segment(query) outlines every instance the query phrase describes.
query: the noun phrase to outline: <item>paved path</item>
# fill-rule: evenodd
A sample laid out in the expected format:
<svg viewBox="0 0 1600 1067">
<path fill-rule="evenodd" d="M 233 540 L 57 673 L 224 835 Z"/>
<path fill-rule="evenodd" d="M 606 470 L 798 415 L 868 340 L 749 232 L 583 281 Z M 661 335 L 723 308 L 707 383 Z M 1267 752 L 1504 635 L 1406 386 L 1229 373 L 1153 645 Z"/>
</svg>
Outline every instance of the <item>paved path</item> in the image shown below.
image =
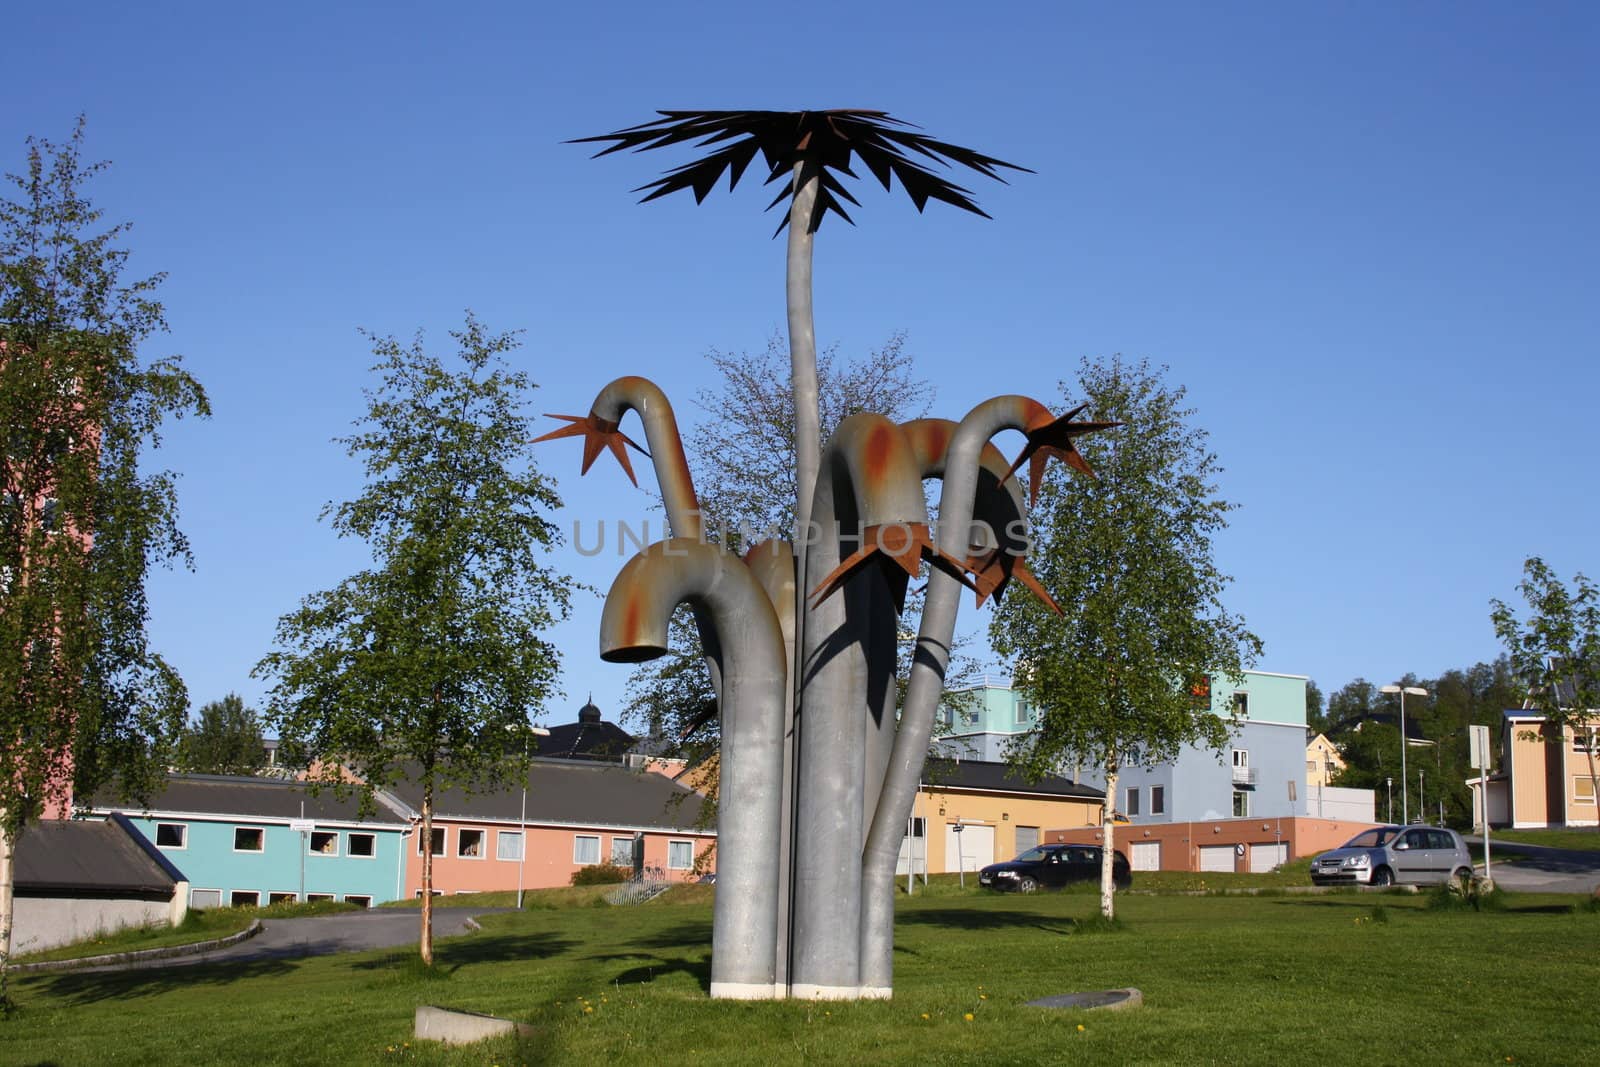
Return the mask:
<svg viewBox="0 0 1600 1067">
<path fill-rule="evenodd" d="M 1561 849 L 1496 840 L 1491 833 L 1490 854 L 1493 881 L 1504 888 L 1515 891 L 1588 894 L 1600 887 L 1600 851 L 1582 851 Z M 1467 837 L 1468 844 L 1481 846 L 1482 838 Z M 1514 858 L 1514 863 L 1497 863 L 1499 857 Z"/>
<path fill-rule="evenodd" d="M 302 918 L 262 919 L 262 931 L 254 937 L 228 947 L 194 955 L 142 961 L 76 970 L 71 973 L 192 966 L 198 964 L 254 961 L 362 951 L 415 944 L 419 941 L 420 913 L 417 909 L 386 908 Z M 500 909 L 436 908 L 432 914 L 435 939 L 471 932 L 466 920 Z"/>
</svg>

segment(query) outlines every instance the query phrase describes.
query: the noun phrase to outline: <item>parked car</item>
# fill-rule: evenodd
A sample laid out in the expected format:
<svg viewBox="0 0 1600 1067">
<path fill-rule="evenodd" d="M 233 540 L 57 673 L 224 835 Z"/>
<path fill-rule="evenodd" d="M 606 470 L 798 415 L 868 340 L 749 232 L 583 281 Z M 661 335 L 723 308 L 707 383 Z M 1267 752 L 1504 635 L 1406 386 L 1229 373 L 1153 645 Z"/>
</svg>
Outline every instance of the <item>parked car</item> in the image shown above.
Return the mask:
<svg viewBox="0 0 1600 1067">
<path fill-rule="evenodd" d="M 1100 845 L 1041 845 L 1026 851 L 1010 861 L 986 866 L 979 871 L 979 885 L 989 889 L 1030 893 L 1042 888 L 1058 888 L 1069 883 L 1100 879 L 1103 852 Z M 1131 884 L 1131 872 L 1127 859 L 1119 850 L 1113 855 L 1113 882 L 1118 889 L 1127 889 Z"/>
<path fill-rule="evenodd" d="M 1473 864 L 1465 843 L 1456 832 L 1438 826 L 1383 826 L 1362 832 L 1341 847 L 1320 855 L 1311 863 L 1311 880 L 1318 885 L 1343 885 L 1444 884 L 1454 879 L 1469 878 L 1473 875 Z"/>
</svg>

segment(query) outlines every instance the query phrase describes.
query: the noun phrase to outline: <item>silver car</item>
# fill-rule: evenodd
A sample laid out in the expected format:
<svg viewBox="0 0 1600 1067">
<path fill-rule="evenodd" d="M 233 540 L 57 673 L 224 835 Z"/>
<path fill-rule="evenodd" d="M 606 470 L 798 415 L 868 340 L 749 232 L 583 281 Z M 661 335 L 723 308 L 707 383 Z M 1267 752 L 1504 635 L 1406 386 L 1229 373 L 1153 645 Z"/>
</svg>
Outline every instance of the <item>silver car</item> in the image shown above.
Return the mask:
<svg viewBox="0 0 1600 1067">
<path fill-rule="evenodd" d="M 1474 872 L 1471 857 L 1461 837 L 1453 831 L 1437 827 L 1415 825 L 1411 826 L 1382 826 L 1359 834 L 1341 847 L 1318 856 L 1311 864 L 1311 880 L 1318 885 L 1354 885 L 1385 886 L 1397 884 L 1444 884 L 1454 879 L 1470 878 Z"/>
</svg>

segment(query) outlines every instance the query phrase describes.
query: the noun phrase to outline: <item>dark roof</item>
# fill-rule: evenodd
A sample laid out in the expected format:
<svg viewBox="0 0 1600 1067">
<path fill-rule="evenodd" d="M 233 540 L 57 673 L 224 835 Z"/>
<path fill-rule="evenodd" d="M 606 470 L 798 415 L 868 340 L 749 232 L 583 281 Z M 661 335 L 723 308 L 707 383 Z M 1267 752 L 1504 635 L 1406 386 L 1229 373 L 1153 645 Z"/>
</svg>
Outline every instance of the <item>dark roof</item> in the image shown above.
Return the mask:
<svg viewBox="0 0 1600 1067">
<path fill-rule="evenodd" d="M 933 788 L 951 788 L 1089 798 L 1103 801 L 1105 792 L 1056 775 L 1048 775 L 1037 781 L 1031 781 L 1005 763 L 975 760 L 953 760 L 929 757 L 923 775 L 924 783 Z"/>
<path fill-rule="evenodd" d="M 341 799 L 327 786 L 314 796 L 303 782 L 245 776 L 197 775 L 169 775 L 164 790 L 151 797 L 144 813 L 164 812 L 274 819 L 297 819 L 303 817 L 319 821 L 364 822 L 396 824 L 404 821 L 402 817 L 380 804 L 375 812 L 363 818 L 359 808 L 359 795 L 355 790 Z M 93 810 L 109 810 L 115 808 L 132 812 L 138 811 L 137 806 L 120 804 L 110 792 L 103 790 L 88 803 Z"/>
<path fill-rule="evenodd" d="M 1366 723 L 1370 722 L 1392 727 L 1398 728 L 1398 712 L 1374 711 L 1366 714 L 1354 716 L 1329 725 L 1323 732 L 1331 741 L 1352 733 L 1358 733 Z M 1405 724 L 1405 731 L 1408 742 L 1432 742 L 1424 733 L 1424 726 L 1417 715 L 1408 715 Z"/>
<path fill-rule="evenodd" d="M 632 770 L 616 764 L 581 761 L 536 759 L 531 762 L 527 779 L 526 812 L 527 822 L 593 826 L 618 826 L 688 830 L 698 828 L 703 799 L 696 793 L 658 773 Z M 520 819 L 523 793 L 519 782 L 501 789 L 469 795 L 460 789 L 441 790 L 435 797 L 435 815 L 446 818 L 514 822 Z M 418 786 L 410 783 L 388 790 L 390 797 L 419 814 L 422 795 Z"/>
<path fill-rule="evenodd" d="M 598 710 L 587 704 L 580 712 L 580 721 L 549 728 L 549 737 L 538 737 L 535 753 L 539 757 L 561 759 L 594 759 L 618 761 L 633 748 L 637 739 L 613 723 L 600 720 Z"/>
<path fill-rule="evenodd" d="M 25 893 L 66 892 L 107 894 L 115 892 L 171 895 L 174 885 L 185 878 L 172 864 L 159 854 L 123 817 L 115 816 L 104 820 L 46 820 L 30 826 L 22 835 L 15 851 L 15 889 Z"/>
</svg>

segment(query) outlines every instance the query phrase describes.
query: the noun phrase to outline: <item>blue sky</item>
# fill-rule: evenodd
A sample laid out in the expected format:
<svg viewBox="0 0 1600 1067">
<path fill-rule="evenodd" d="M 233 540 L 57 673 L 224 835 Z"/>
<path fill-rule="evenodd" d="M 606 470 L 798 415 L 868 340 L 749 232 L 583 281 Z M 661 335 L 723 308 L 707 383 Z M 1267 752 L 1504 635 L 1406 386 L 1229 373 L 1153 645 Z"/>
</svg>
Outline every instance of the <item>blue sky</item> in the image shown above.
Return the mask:
<svg viewBox="0 0 1600 1067">
<path fill-rule="evenodd" d="M 1036 169 L 1007 185 L 966 179 L 993 222 L 862 186 L 856 229 L 831 220 L 818 236 L 817 337 L 854 355 L 903 330 L 943 414 L 959 417 L 981 393 L 1025 391 L 1051 401 L 1082 356 L 1120 352 L 1171 366 L 1226 469 L 1220 489 L 1241 506 L 1215 550 L 1235 582 L 1227 601 L 1266 642 L 1262 669 L 1311 675 L 1327 692 L 1358 676 L 1429 675 L 1496 655 L 1487 600 L 1512 596 L 1524 556 L 1540 553 L 1561 573 L 1597 572 L 1594 401 L 1598 393 L 1600 9 L 1590 4 L 1016 5 L 810 3 L 801 19 L 774 5 L 111 4 L 31 5 L 8 13 L 7 103 L 0 111 L 0 163 L 19 170 L 28 133 L 60 139 L 87 113 L 90 154 L 116 164 L 91 190 L 111 218 L 132 220 L 133 271 L 163 270 L 171 330 L 148 354 L 181 353 L 212 395 L 214 419 L 173 427 L 159 461 L 177 471 L 198 570 L 155 577 L 152 634 L 202 703 L 231 691 L 260 698 L 249 669 L 269 648 L 277 616 L 363 564 L 363 552 L 316 520 L 322 504 L 357 493 L 360 469 L 331 441 L 360 414 L 371 354 L 356 328 L 445 343 L 468 306 L 491 328 L 527 330 L 519 362 L 539 384 L 534 410 L 582 413 L 603 383 L 624 372 L 654 377 L 690 421 L 709 349 L 759 351 L 783 322 L 783 254 L 759 187 L 637 206 L 629 191 L 686 156 L 589 157 L 563 140 L 649 120 L 654 108 L 874 107 L 923 125 L 929 133 Z M 565 722 L 589 692 L 614 717 L 628 670 L 597 660 L 598 599 L 586 599 L 558 632 L 566 693 L 542 718 Z M 647 498 L 604 462 L 580 482 L 575 444 L 563 441 L 544 455 L 574 517 L 655 518 Z M 603 589 L 623 560 L 569 549 L 552 562 Z"/>
</svg>

